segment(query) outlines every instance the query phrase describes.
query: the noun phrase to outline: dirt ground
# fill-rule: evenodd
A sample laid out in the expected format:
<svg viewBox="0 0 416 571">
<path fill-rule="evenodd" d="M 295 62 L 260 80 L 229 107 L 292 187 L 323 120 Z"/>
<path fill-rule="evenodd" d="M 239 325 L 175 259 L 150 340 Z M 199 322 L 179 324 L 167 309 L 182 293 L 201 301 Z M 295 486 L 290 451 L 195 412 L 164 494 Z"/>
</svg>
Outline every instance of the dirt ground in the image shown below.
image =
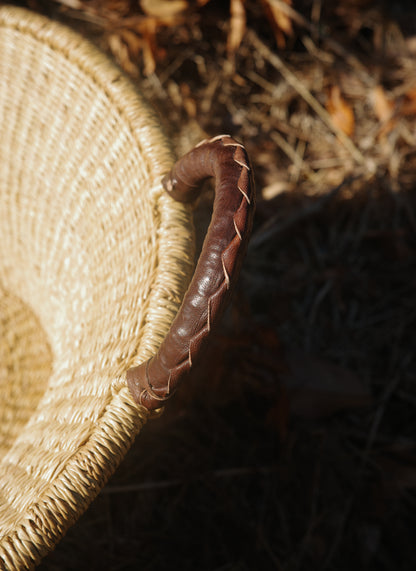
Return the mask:
<svg viewBox="0 0 416 571">
<path fill-rule="evenodd" d="M 94 41 L 125 69 L 157 110 L 180 155 L 204 137 L 226 132 L 245 143 L 255 171 L 258 201 L 254 230 L 234 302 L 189 384 L 168 405 L 163 415 L 146 425 L 126 459 L 97 500 L 41 566 L 41 570 L 133 570 L 264 571 L 337 570 L 409 571 L 416 568 L 416 363 L 415 358 L 416 298 L 416 4 L 411 0 L 307 0 L 185 1 L 148 0 L 60 1 L 34 0 L 20 3 L 67 23 Z M 203 236 L 212 196 L 209 190 L 194 212 L 199 237 Z"/>
</svg>

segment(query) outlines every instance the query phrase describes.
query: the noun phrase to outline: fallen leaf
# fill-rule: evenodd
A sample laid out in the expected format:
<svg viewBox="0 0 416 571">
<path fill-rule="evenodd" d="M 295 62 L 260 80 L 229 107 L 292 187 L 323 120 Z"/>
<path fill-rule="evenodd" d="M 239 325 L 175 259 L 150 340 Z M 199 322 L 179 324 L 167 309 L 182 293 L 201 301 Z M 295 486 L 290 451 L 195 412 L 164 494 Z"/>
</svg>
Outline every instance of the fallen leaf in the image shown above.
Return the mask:
<svg viewBox="0 0 416 571">
<path fill-rule="evenodd" d="M 371 95 L 371 99 L 375 114 L 378 119 L 383 123 L 389 120 L 393 115 L 395 106 L 394 102 L 389 99 L 386 94 L 382 86 L 378 85 L 372 91 Z"/>
<path fill-rule="evenodd" d="M 287 355 L 288 373 L 283 376 L 283 381 L 288 392 L 291 413 L 298 416 L 314 419 L 330 416 L 341 410 L 368 406 L 372 401 L 370 392 L 352 371 L 320 358 L 301 352 L 292 352 Z"/>
<path fill-rule="evenodd" d="M 179 14 L 185 10 L 188 6 L 187 0 L 141 0 L 140 4 L 142 9 L 147 15 L 158 18 L 170 18 Z"/>
<path fill-rule="evenodd" d="M 279 49 L 284 49 L 286 45 L 286 36 L 293 36 L 293 30 L 292 21 L 282 5 L 283 4 L 290 6 L 292 5 L 292 0 L 262 0 L 263 8 L 272 28 Z"/>
<path fill-rule="evenodd" d="M 352 136 L 355 128 L 355 121 L 353 109 L 344 99 L 338 86 L 332 86 L 329 93 L 329 96 L 326 107 L 329 114 L 334 125 L 340 129 L 348 136 Z"/>
<path fill-rule="evenodd" d="M 233 55 L 239 47 L 244 36 L 246 28 L 246 13 L 244 4 L 244 0 L 231 0 L 230 7 L 230 26 L 227 41 L 227 52 L 229 55 Z"/>
<path fill-rule="evenodd" d="M 72 9 L 82 9 L 83 7 L 83 3 L 79 0 L 59 0 L 59 2 L 63 5 L 68 7 Z"/>
</svg>

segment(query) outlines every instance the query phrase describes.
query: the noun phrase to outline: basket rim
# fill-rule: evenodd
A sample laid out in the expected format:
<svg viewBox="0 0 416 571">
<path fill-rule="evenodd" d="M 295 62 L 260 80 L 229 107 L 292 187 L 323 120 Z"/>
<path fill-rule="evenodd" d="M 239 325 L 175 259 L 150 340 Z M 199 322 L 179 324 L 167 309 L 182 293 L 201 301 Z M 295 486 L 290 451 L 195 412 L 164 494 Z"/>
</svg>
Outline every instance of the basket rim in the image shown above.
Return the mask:
<svg viewBox="0 0 416 571">
<path fill-rule="evenodd" d="M 85 510 L 115 470 L 149 416 L 147 409 L 136 404 L 130 394 L 125 375 L 113 381 L 111 388 L 112 399 L 98 420 L 96 429 L 65 465 L 36 504 L 31 506 L 20 519 L 13 533 L 0 538 L 0 567 L 2 562 L 9 568 L 32 567 L 53 548 L 66 531 Z M 183 237 L 184 220 L 191 227 L 191 207 L 175 202 L 164 194 L 161 184 L 156 183 L 172 166 L 174 159 L 173 151 L 161 129 L 156 114 L 143 99 L 132 82 L 114 62 L 84 37 L 63 24 L 23 8 L 12 6 L 0 6 L 0 31 L 5 28 L 31 37 L 63 55 L 90 77 L 115 106 L 131 129 L 133 137 L 140 150 L 149 160 L 149 176 L 155 181 L 154 200 L 160 215 L 161 226 L 169 227 L 169 238 L 163 238 L 163 231 L 157 243 L 160 268 L 164 274 L 175 275 L 178 246 L 190 258 L 189 271 L 191 271 L 193 244 L 193 233 Z M 137 364 L 156 353 L 160 341 L 169 328 L 163 323 L 156 324 L 147 322 L 144 327 L 142 344 L 146 349 Z M 160 292 L 164 291 L 164 280 L 160 279 L 151 292 L 155 307 L 160 308 Z M 190 277 L 183 274 L 177 281 L 178 306 Z M 125 414 L 118 436 L 111 430 L 111 423 L 122 409 Z M 67 514 L 66 522 L 61 523 L 59 516 L 63 509 Z M 100 473 L 98 465 L 105 465 L 106 473 Z M 174 317 L 174 310 L 170 309 L 170 322 Z M 173 257 L 168 254 L 173 249 L 177 252 Z M 113 448 L 109 452 L 107 448 L 110 443 Z"/>
</svg>

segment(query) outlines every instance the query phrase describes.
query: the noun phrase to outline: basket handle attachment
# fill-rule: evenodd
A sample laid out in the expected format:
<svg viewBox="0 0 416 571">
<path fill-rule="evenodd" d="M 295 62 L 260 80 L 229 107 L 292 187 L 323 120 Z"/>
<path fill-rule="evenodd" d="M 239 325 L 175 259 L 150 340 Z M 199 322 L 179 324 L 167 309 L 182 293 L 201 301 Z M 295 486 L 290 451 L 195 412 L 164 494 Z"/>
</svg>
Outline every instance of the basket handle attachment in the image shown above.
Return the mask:
<svg viewBox="0 0 416 571">
<path fill-rule="evenodd" d="M 251 229 L 255 203 L 255 193 L 251 170 L 245 148 L 228 135 L 222 135 L 207 141 L 203 141 L 178 161 L 162 181 L 165 189 L 174 199 L 183 202 L 193 202 L 199 194 L 202 182 L 209 177 L 215 177 L 215 195 L 212 217 L 193 278 L 183 300 L 181 307 L 156 355 L 140 365 L 127 370 L 127 382 L 134 400 L 150 410 L 158 408 L 171 397 L 179 383 L 186 376 L 196 359 L 207 336 L 219 320 L 228 302 L 232 287 L 237 278 L 246 249 Z"/>
</svg>

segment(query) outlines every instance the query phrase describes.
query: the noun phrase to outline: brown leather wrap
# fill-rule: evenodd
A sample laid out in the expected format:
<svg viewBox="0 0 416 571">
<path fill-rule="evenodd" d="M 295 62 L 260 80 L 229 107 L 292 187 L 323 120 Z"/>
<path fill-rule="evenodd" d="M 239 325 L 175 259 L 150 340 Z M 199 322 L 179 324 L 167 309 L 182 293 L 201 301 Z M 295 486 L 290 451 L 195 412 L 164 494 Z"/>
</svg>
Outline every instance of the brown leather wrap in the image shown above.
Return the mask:
<svg viewBox="0 0 416 571">
<path fill-rule="evenodd" d="M 146 362 L 127 371 L 128 386 L 136 402 L 150 409 L 159 408 L 174 392 L 178 384 L 189 371 L 196 359 L 203 343 L 211 330 L 218 321 L 227 304 L 232 286 L 238 275 L 251 229 L 255 203 L 254 184 L 247 154 L 243 146 L 226 134 L 201 143 L 177 162 L 163 181 L 164 188 L 175 199 L 186 203 L 197 198 L 202 180 L 212 176 L 215 178 L 215 196 L 212 218 L 192 281 L 185 295 L 180 309 L 156 355 Z"/>
</svg>

